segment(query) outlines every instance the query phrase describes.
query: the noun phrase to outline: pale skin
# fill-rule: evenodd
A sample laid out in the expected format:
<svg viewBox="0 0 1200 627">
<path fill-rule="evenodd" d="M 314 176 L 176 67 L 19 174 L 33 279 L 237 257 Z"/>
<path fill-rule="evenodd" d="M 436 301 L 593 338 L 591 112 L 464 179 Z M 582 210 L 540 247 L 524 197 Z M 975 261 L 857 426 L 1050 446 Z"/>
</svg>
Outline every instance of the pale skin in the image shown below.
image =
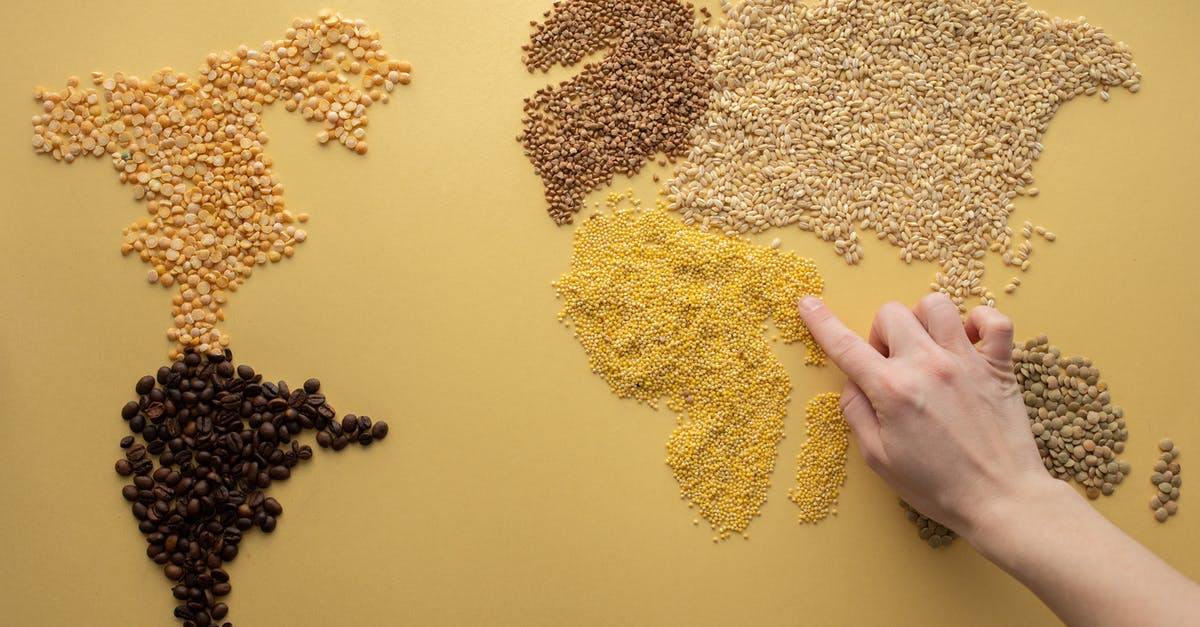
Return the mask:
<svg viewBox="0 0 1200 627">
<path fill-rule="evenodd" d="M 973 308 L 965 321 L 947 296 L 933 293 L 921 299 L 913 310 L 894 302 L 879 310 L 866 341 L 847 328 L 822 301 L 806 296 L 799 305 L 801 315 L 816 340 L 849 379 L 842 396 L 842 408 L 866 463 L 914 508 L 953 529 L 983 555 L 1029 588 L 1069 626 L 1194 625 L 1200 612 L 1200 587 L 1114 526 L 1069 485 L 1047 474 L 1030 434 L 1024 406 L 1011 365 L 1013 324 L 1005 315 L 988 307 Z M 1097 547 L 1103 547 L 1103 569 L 1087 567 Z"/>
</svg>

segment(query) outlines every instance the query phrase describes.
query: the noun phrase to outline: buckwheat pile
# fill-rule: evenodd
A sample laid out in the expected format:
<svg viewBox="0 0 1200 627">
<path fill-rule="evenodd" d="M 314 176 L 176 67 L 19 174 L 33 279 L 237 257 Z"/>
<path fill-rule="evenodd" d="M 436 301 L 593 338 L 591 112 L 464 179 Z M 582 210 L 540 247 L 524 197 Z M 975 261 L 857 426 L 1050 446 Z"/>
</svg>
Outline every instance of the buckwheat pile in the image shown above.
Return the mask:
<svg viewBox="0 0 1200 627">
<path fill-rule="evenodd" d="M 633 175 L 658 154 L 673 158 L 686 152 L 691 131 L 703 115 L 709 94 L 707 38 L 702 24 L 696 21 L 692 6 L 676 0 L 565 0 L 557 2 L 540 25 L 536 21 L 528 44 L 523 46 L 524 60 L 529 72 L 576 64 L 589 54 L 607 49 L 607 55 L 600 61 L 585 64 L 579 74 L 561 84 L 544 87 L 525 101 L 524 131 L 518 138 L 544 185 L 549 214 L 557 224 L 571 222 L 587 193 L 613 181 L 614 174 Z"/>
</svg>

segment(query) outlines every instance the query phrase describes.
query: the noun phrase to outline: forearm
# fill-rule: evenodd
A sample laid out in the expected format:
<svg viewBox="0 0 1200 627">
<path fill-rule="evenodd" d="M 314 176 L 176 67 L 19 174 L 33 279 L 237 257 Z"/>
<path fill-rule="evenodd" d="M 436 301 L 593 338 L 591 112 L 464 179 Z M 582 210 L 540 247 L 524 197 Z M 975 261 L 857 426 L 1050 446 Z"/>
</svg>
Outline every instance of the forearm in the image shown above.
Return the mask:
<svg viewBox="0 0 1200 627">
<path fill-rule="evenodd" d="M 1108 521 L 1067 484 L 1048 478 L 1029 482 L 1009 495 L 995 499 L 994 506 L 971 522 L 963 536 L 982 554 L 1028 587 L 1066 623 L 1074 626 L 1179 625 L 1194 620 L 1196 608 L 1200 606 L 1200 588 Z"/>
</svg>

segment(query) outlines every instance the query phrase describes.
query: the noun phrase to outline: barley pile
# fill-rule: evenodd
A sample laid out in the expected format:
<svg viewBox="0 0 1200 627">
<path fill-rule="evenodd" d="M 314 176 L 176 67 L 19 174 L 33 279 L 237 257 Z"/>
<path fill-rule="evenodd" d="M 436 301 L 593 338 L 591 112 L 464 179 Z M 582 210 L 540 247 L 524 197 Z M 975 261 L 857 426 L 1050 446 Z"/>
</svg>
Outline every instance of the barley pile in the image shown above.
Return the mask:
<svg viewBox="0 0 1200 627">
<path fill-rule="evenodd" d="M 860 236 L 868 231 L 898 247 L 902 261 L 934 261 L 941 267 L 931 288 L 948 293 L 962 308 L 972 296 L 991 304 L 994 296 L 983 283 L 984 257 L 992 251 L 1011 266 L 1028 270 L 1033 241 L 1015 241 L 1008 221 L 1016 196 L 1036 193 L 1030 168 L 1043 150 L 1041 139 L 1059 106 L 1077 96 L 1098 93 L 1107 101 L 1109 87 L 1139 88 L 1140 75 L 1126 46 L 1086 22 L 1052 18 L 1016 0 L 825 0 L 810 7 L 791 0 L 745 0 L 725 8 L 729 18 L 714 32 L 713 89 L 708 109 L 687 156 L 666 184 L 673 209 L 680 211 L 686 223 L 733 235 L 789 225 L 813 232 L 852 264 L 862 259 Z"/>
</svg>

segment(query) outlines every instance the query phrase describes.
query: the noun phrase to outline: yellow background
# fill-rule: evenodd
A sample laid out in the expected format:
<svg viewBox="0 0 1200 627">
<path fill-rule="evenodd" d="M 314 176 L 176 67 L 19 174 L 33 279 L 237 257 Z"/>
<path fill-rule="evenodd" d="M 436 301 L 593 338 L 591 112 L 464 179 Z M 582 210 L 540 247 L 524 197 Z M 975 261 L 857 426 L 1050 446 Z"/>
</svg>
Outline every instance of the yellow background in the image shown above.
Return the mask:
<svg viewBox="0 0 1200 627">
<path fill-rule="evenodd" d="M 551 0 L 393 1 L 347 0 L 334 8 L 379 30 L 389 53 L 414 63 L 414 83 L 372 110 L 367 157 L 313 141 L 317 127 L 275 106 L 265 120 L 289 207 L 311 213 L 310 237 L 293 259 L 257 272 L 227 308 L 236 358 L 279 380 L 320 376 L 335 407 L 389 420 L 393 435 L 379 446 L 319 454 L 273 491 L 286 510 L 274 535 L 250 533 L 232 570 L 231 620 L 240 625 L 547 624 L 1047 624 L 1055 620 L 1035 599 L 962 542 L 935 552 L 919 541 L 888 488 L 852 453 L 838 518 L 801 528 L 786 494 L 803 434 L 802 404 L 815 393 L 841 389 L 840 373 L 803 367 L 800 348 L 777 346 L 796 387 L 769 501 L 746 539 L 713 544 L 707 526 L 696 527 L 662 458 L 675 416 L 613 397 L 555 314 L 559 307 L 549 283 L 567 268 L 571 227 L 555 227 L 543 212 L 542 187 L 513 137 L 520 131 L 521 100 L 549 79 L 525 73 L 518 49 Z M 140 260 L 119 255 L 120 228 L 145 212 L 103 158 L 63 165 L 30 150 L 33 86 L 61 88 L 67 75 L 100 70 L 146 76 L 165 64 L 192 73 L 207 53 L 281 37 L 294 16 L 316 16 L 320 3 L 219 2 L 37 2 L 10 6 L 1 29 L 8 53 L 0 102 L 0 474 L 0 623 L 15 625 L 171 624 L 172 597 L 120 495 L 121 480 L 111 471 L 125 427 L 118 414 L 138 377 L 165 362 L 170 291 L 147 285 Z M 1065 17 L 1085 16 L 1131 46 L 1145 77 L 1142 92 L 1071 101 L 1052 123 L 1036 173 L 1041 196 L 1019 200 L 1014 226 L 1028 218 L 1059 233 L 1058 243 L 1039 245 L 1022 289 L 996 303 L 1017 320 L 1019 338 L 1045 332 L 1068 353 L 1093 356 L 1129 419 L 1132 478 L 1097 508 L 1192 578 L 1200 577 L 1200 545 L 1194 541 L 1199 504 L 1184 496 L 1180 514 L 1164 526 L 1152 521 L 1148 477 L 1158 437 L 1171 434 L 1183 449 L 1183 464 L 1200 457 L 1193 362 L 1200 349 L 1195 240 L 1200 224 L 1197 197 L 1200 18 L 1192 1 L 1036 0 L 1035 6 Z M 926 292 L 934 267 L 902 265 L 886 245 L 868 246 L 865 263 L 851 269 L 811 235 L 789 230 L 762 235 L 816 260 L 827 281 L 827 300 L 860 332 L 886 300 L 913 301 Z M 614 185 L 653 200 L 655 167 Z M 1103 568 L 1103 548 L 1079 558 L 1079 569 Z M 1009 277 L 993 261 L 987 283 L 998 291 Z M 1135 573 L 1111 573 L 1114 592 Z"/>
</svg>

